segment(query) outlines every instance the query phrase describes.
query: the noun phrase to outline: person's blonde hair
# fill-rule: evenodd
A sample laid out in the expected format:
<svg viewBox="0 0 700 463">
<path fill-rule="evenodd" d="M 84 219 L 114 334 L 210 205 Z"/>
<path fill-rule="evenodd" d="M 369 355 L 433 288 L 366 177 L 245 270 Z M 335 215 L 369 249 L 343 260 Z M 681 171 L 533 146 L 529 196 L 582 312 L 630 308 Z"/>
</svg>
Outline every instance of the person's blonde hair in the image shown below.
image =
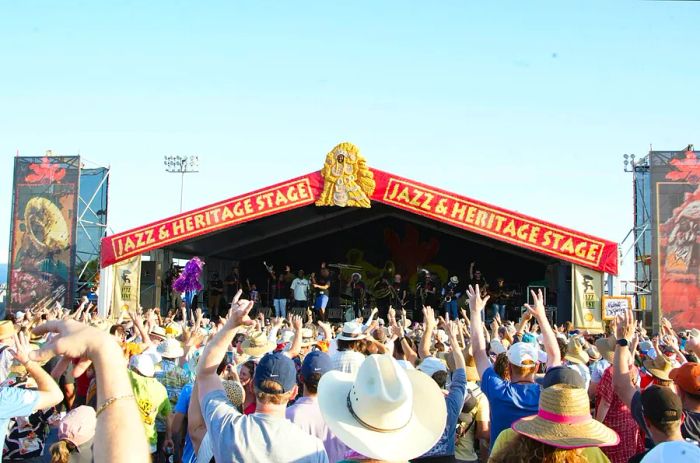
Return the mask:
<svg viewBox="0 0 700 463">
<path fill-rule="evenodd" d="M 589 461 L 585 456 L 581 455 L 577 449 L 560 449 L 534 440 L 524 436 L 519 435 L 500 450 L 491 456 L 489 463 L 585 463 Z"/>
<path fill-rule="evenodd" d="M 50 447 L 51 459 L 51 463 L 68 463 L 70 459 L 70 454 L 73 449 L 74 451 L 76 447 L 70 442 L 65 440 L 60 440 L 54 444 Z"/>
<path fill-rule="evenodd" d="M 291 398 L 292 391 L 284 393 L 282 392 L 282 388 L 280 384 L 274 381 L 266 380 L 261 383 L 261 385 L 264 389 L 270 391 L 280 391 L 273 393 L 264 392 L 256 387 L 255 392 L 257 403 L 263 404 L 285 405 Z"/>
</svg>

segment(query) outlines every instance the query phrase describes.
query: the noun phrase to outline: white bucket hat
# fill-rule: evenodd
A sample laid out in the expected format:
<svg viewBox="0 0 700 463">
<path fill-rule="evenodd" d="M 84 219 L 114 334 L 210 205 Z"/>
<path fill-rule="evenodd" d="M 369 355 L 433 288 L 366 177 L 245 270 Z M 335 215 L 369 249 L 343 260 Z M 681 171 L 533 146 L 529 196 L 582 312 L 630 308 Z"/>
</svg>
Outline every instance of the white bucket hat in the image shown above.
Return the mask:
<svg viewBox="0 0 700 463">
<path fill-rule="evenodd" d="M 176 359 L 181 357 L 184 355 L 184 351 L 179 341 L 173 338 L 168 338 L 159 344 L 157 350 L 163 358 L 170 359 Z"/>
<path fill-rule="evenodd" d="M 405 370 L 390 356 L 376 354 L 367 357 L 355 375 L 332 370 L 321 377 L 318 387 L 318 401 L 324 419 L 333 433 L 350 448 L 363 455 L 377 460 L 405 461 L 421 456 L 433 447 L 443 433 L 447 416 L 446 404 L 442 393 L 434 380 L 423 373 L 413 370 Z"/>
<path fill-rule="evenodd" d="M 139 354 L 141 355 L 136 355 L 131 358 L 130 363 L 131 368 L 138 371 L 142 375 L 146 377 L 153 377 L 155 373 L 155 366 L 153 356 L 146 354 Z"/>
<path fill-rule="evenodd" d="M 343 329 L 340 335 L 336 336 L 338 340 L 351 341 L 360 340 L 365 338 L 365 335 L 362 330 L 362 325 L 356 322 L 347 322 L 343 324 Z"/>
<path fill-rule="evenodd" d="M 447 371 L 447 365 L 439 359 L 435 357 L 429 356 L 422 360 L 417 369 L 430 376 L 439 371 Z"/>
</svg>

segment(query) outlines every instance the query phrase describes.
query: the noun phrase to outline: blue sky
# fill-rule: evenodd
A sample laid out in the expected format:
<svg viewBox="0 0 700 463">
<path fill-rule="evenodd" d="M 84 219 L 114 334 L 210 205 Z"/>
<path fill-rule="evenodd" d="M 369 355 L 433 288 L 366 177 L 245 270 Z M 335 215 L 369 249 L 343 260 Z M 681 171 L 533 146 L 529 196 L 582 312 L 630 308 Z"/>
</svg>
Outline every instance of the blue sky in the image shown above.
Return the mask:
<svg viewBox="0 0 700 463">
<path fill-rule="evenodd" d="M 1 2 L 0 8 L 0 195 L 0 249 L 8 249 L 12 158 L 18 150 L 21 155 L 41 155 L 47 148 L 64 155 L 80 154 L 87 160 L 112 167 L 110 225 L 115 232 L 178 212 L 179 179 L 162 171 L 164 154 L 199 154 L 202 172 L 186 178 L 185 208 L 192 208 L 320 168 L 325 153 L 341 140 L 359 145 L 370 165 L 616 241 L 622 240 L 632 224 L 631 178 L 622 171 L 622 153 L 644 154 L 649 149 L 680 149 L 689 143 L 700 144 L 698 70 L 700 4 L 693 2 L 521 2 L 378 2 L 185 2 L 181 1 L 113 2 Z"/>
</svg>

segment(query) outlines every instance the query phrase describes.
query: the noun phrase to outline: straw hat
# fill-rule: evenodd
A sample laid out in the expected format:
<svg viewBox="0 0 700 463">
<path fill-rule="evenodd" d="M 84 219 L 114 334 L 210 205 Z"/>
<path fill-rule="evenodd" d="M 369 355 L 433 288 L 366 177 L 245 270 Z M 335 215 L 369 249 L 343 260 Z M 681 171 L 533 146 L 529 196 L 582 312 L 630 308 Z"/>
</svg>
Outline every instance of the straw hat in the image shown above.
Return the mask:
<svg viewBox="0 0 700 463">
<path fill-rule="evenodd" d="M 226 396 L 229 402 L 235 407 L 240 410 L 244 400 L 244 390 L 242 385 L 238 382 L 230 380 L 223 380 L 222 383 Z"/>
<path fill-rule="evenodd" d="M 172 322 L 167 325 L 165 329 L 166 335 L 175 337 L 179 337 L 182 333 L 182 327 L 179 323 L 175 322 Z"/>
<path fill-rule="evenodd" d="M 579 341 L 575 338 L 571 338 L 568 343 L 566 353 L 564 359 L 570 362 L 583 365 L 586 365 L 590 359 L 588 354 L 583 349 Z"/>
<path fill-rule="evenodd" d="M 596 347 L 594 346 L 589 346 L 586 350 L 586 352 L 589 356 L 590 360 L 594 361 L 598 361 L 602 358 L 600 353 Z"/>
<path fill-rule="evenodd" d="M 344 323 L 341 333 L 337 337 L 338 340 L 351 341 L 360 340 L 365 338 L 366 336 L 363 332 L 362 325 L 356 322 L 352 321 Z"/>
<path fill-rule="evenodd" d="M 422 455 L 433 447 L 443 433 L 447 416 L 444 396 L 433 379 L 423 373 L 413 370 L 405 370 L 390 356 L 374 354 L 368 357 L 362 364 L 356 374 L 331 371 L 323 375 L 318 386 L 318 402 L 324 419 L 333 433 L 350 448 L 367 457 L 380 460 L 405 461 Z"/>
<path fill-rule="evenodd" d="M 157 338 L 161 340 L 165 340 L 166 338 L 166 333 L 165 329 L 160 326 L 154 326 L 149 333 L 149 337 L 150 336 Z"/>
<path fill-rule="evenodd" d="M 242 348 L 245 354 L 254 357 L 260 357 L 269 352 L 273 351 L 276 347 L 276 343 L 269 341 L 265 334 L 262 332 L 254 332 L 242 343 Z"/>
<path fill-rule="evenodd" d="M 14 325 L 11 321 L 7 320 L 2 320 L 4 321 L 0 321 L 0 340 L 6 339 L 12 337 L 17 333 L 15 329 Z"/>
<path fill-rule="evenodd" d="M 618 445 L 620 439 L 616 432 L 591 417 L 590 412 L 589 398 L 586 390 L 562 384 L 557 384 L 541 391 L 538 414 L 521 419 L 512 424 L 512 429 L 518 433 L 537 441 L 557 448 L 570 449 L 590 447 L 602 447 Z"/>
<path fill-rule="evenodd" d="M 615 346 L 615 340 L 611 337 L 602 337 L 596 340 L 595 345 L 602 357 L 607 361 L 612 364 L 613 363 Z"/>
<path fill-rule="evenodd" d="M 653 359 L 649 358 L 643 362 L 643 364 L 647 371 L 656 378 L 662 380 L 671 380 L 669 375 L 673 367 L 671 363 L 664 354 L 659 354 Z"/>
</svg>

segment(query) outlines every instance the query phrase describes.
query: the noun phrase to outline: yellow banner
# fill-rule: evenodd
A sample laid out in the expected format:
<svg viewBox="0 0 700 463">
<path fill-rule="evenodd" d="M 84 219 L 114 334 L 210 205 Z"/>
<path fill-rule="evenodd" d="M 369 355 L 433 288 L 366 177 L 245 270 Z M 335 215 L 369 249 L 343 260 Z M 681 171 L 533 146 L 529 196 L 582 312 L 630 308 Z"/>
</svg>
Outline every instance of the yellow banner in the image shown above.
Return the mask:
<svg viewBox="0 0 700 463">
<path fill-rule="evenodd" d="M 140 302 L 140 284 L 141 262 L 141 255 L 114 264 L 114 286 L 113 284 L 114 292 L 112 300 L 112 315 L 118 317 L 122 310 L 138 310 Z"/>
<path fill-rule="evenodd" d="M 572 281 L 573 287 L 573 321 L 575 328 L 598 331 L 603 331 L 602 308 L 603 282 L 603 273 L 574 264 L 572 267 L 573 277 Z"/>
</svg>

